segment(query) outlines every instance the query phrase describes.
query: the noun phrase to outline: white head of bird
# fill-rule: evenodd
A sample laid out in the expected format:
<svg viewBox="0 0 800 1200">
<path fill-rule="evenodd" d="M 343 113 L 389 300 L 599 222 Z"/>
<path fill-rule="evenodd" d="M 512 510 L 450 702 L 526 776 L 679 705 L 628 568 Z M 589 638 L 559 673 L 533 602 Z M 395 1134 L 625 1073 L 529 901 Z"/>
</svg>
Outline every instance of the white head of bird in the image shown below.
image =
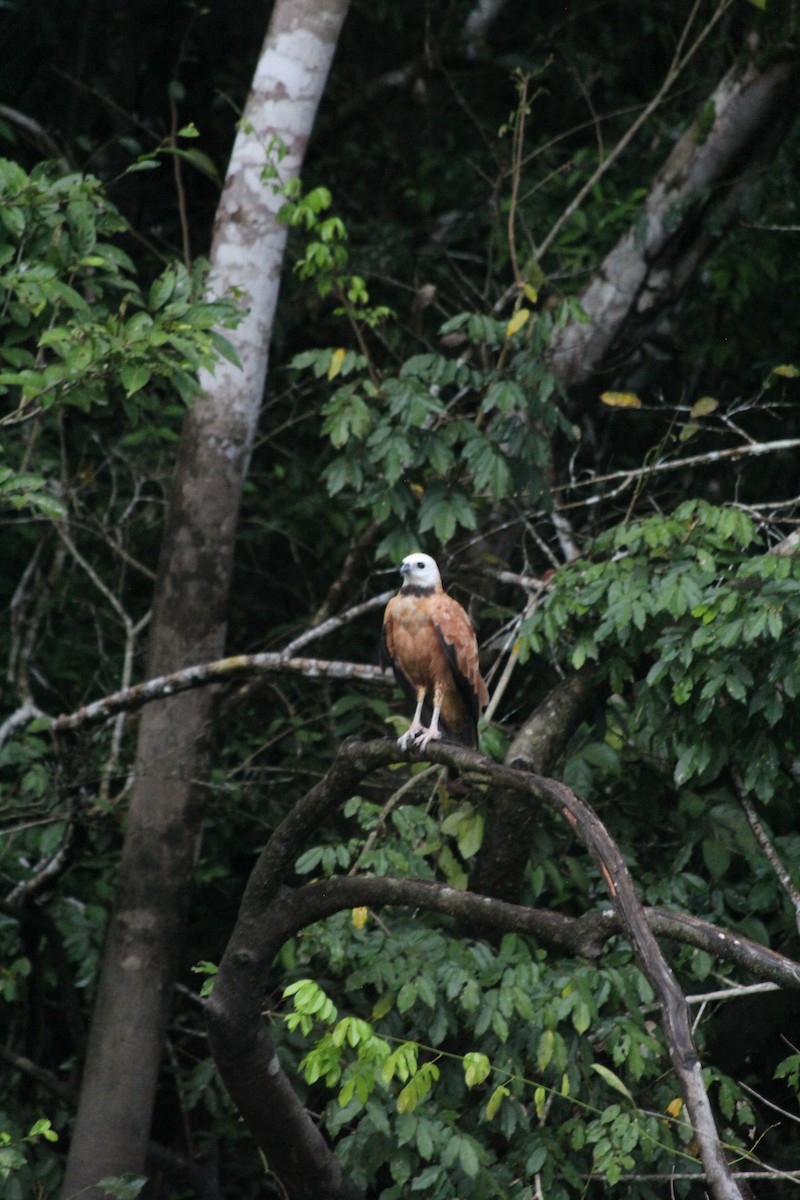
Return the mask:
<svg viewBox="0 0 800 1200">
<path fill-rule="evenodd" d="M 433 589 L 441 586 L 441 579 L 438 567 L 434 559 L 430 555 L 418 552 L 405 557 L 400 567 L 400 572 L 403 577 L 403 586 Z"/>
</svg>

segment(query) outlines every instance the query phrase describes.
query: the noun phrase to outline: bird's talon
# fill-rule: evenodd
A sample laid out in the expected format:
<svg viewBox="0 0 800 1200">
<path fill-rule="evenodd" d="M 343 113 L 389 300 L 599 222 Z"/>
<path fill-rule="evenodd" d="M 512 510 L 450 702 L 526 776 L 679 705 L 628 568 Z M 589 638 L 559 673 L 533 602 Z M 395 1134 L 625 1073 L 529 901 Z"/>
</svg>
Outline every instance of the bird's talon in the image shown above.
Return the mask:
<svg viewBox="0 0 800 1200">
<path fill-rule="evenodd" d="M 422 731 L 418 729 L 416 730 L 411 727 L 402 735 L 397 740 L 398 748 L 404 752 L 408 750 L 410 746 L 415 745 L 417 739 Z"/>
</svg>

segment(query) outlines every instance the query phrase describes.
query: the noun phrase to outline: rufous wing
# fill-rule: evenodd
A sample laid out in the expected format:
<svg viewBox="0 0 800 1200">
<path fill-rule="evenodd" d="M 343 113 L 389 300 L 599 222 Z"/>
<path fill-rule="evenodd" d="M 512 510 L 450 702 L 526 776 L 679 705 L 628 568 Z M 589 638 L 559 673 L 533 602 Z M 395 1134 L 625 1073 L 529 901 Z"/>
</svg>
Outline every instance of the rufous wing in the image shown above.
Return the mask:
<svg viewBox="0 0 800 1200">
<path fill-rule="evenodd" d="M 488 700 L 488 690 L 480 672 L 477 638 L 469 616 L 459 603 L 445 593 L 436 598 L 433 618 L 439 641 L 456 686 L 447 695 L 442 707 L 442 721 L 445 729 L 453 736 L 471 746 L 477 745 L 477 721 Z"/>
</svg>

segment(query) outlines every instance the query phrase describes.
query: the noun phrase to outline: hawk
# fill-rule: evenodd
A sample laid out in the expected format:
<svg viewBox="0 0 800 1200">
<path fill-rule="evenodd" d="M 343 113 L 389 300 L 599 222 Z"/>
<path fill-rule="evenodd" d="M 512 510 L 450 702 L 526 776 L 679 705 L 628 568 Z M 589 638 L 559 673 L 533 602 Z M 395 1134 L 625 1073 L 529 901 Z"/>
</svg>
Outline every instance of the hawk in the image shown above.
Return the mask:
<svg viewBox="0 0 800 1200">
<path fill-rule="evenodd" d="M 476 635 L 469 616 L 461 605 L 444 591 L 436 561 L 425 553 L 414 553 L 403 560 L 400 569 L 403 581 L 400 591 L 386 605 L 381 638 L 381 664 L 391 667 L 406 697 L 415 707 L 411 727 L 397 742 L 405 751 L 411 744 L 422 750 L 433 739 L 445 738 L 475 748 L 477 744 L 477 720 L 488 701 L 488 690 L 480 672 Z"/>
</svg>

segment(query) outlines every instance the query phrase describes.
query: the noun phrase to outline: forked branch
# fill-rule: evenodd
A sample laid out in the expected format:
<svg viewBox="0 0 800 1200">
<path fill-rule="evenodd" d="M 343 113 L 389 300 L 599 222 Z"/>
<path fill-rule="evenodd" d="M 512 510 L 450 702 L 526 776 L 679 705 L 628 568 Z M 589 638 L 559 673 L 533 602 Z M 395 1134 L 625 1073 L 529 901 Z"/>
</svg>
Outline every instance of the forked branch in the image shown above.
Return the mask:
<svg viewBox="0 0 800 1200">
<path fill-rule="evenodd" d="M 580 946 L 581 924 L 552 913 L 535 913 L 517 906 L 420 881 L 340 878 L 297 890 L 286 887 L 295 859 L 319 825 L 349 797 L 367 774 L 403 759 L 394 741 L 345 742 L 325 777 L 296 806 L 276 830 L 258 860 L 245 890 L 239 917 L 219 969 L 207 1008 L 212 1053 L 240 1113 L 292 1200 L 309 1200 L 323 1194 L 335 1200 L 355 1200 L 360 1194 L 344 1173 L 282 1070 L 261 1015 L 272 960 L 284 939 L 303 925 L 353 904 L 404 903 L 450 913 L 461 921 L 473 921 L 477 929 L 520 929 L 585 954 L 588 942 Z M 487 786 L 487 795 L 512 792 L 533 807 L 547 806 L 565 817 L 597 863 L 609 891 L 614 914 L 595 916 L 594 952 L 614 928 L 626 936 L 661 1005 L 667 1046 L 699 1147 L 706 1183 L 715 1200 L 742 1200 L 742 1192 L 726 1160 L 703 1083 L 686 1000 L 652 933 L 651 920 L 668 934 L 670 913 L 645 913 L 620 852 L 591 808 L 558 782 L 492 762 L 471 750 L 437 743 L 426 748 L 426 760 L 454 768 L 474 784 Z M 800 967 L 783 959 L 784 980 L 800 987 Z M 690 937 L 700 933 L 689 923 Z"/>
</svg>

